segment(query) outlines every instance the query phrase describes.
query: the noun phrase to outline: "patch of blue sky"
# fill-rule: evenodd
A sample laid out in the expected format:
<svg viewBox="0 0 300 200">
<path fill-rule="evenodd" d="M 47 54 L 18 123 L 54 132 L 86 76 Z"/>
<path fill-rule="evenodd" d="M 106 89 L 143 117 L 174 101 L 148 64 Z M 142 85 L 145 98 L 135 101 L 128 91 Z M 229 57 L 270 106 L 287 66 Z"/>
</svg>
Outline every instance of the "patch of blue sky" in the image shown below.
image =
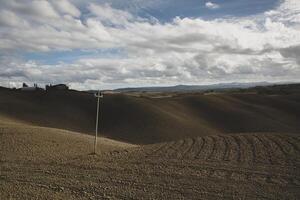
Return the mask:
<svg viewBox="0 0 300 200">
<path fill-rule="evenodd" d="M 129 1 L 119 0 L 95 0 L 92 2 L 105 3 L 109 3 L 113 7 L 117 9 L 127 10 L 128 11 L 138 15 L 141 17 L 147 17 L 151 16 L 157 19 L 161 22 L 168 22 L 173 20 L 177 16 L 182 18 L 186 17 L 197 18 L 210 19 L 221 18 L 226 16 L 239 17 L 243 17 L 258 14 L 272 9 L 276 7 L 282 0 L 183 0 L 166 0 L 162 1 L 156 0 L 133 0 Z M 210 9 L 205 6 L 206 2 L 211 2 L 220 6 L 218 9 Z"/>
<path fill-rule="evenodd" d="M 107 48 L 105 49 L 95 49 L 91 50 L 81 49 L 77 49 L 66 51 L 61 51 L 39 52 L 31 52 L 25 53 L 24 52 L 23 57 L 25 60 L 29 60 L 44 64 L 53 65 L 61 63 L 73 63 L 78 60 L 86 58 L 120 58 L 126 58 L 126 54 L 125 53 L 122 49 L 118 48 Z"/>
<path fill-rule="evenodd" d="M 209 1 L 220 6 L 216 9 L 210 9 L 205 6 L 205 2 L 201 2 L 193 0 L 188 1 L 174 0 L 173 4 L 165 5 L 159 8 L 150 9 L 140 12 L 140 16 L 141 15 L 145 14 L 153 16 L 162 22 L 167 22 L 173 19 L 178 16 L 182 18 L 188 17 L 193 18 L 200 18 L 208 20 L 212 19 L 228 17 L 244 17 L 259 14 L 272 9 L 278 5 L 279 0 L 225 0 L 227 1 L 221 0 Z"/>
</svg>

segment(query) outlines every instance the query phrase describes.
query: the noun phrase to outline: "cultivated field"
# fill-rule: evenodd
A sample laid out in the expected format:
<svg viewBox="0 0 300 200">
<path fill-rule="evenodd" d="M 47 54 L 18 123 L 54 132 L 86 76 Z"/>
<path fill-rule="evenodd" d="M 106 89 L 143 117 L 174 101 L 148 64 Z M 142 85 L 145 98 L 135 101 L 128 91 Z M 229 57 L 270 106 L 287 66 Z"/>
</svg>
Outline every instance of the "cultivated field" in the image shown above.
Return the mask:
<svg viewBox="0 0 300 200">
<path fill-rule="evenodd" d="M 113 114 L 106 117 L 112 120 L 116 116 L 116 127 L 112 127 L 106 120 L 106 136 L 110 138 L 99 137 L 98 154 L 93 156 L 93 137 L 87 134 L 69 131 L 73 128 L 85 128 L 86 120 L 71 126 L 72 120 L 81 119 L 89 112 L 89 105 L 78 108 L 74 106 L 80 104 L 79 97 L 75 96 L 69 105 L 59 102 L 64 100 L 57 100 L 54 104 L 58 107 L 57 113 L 68 110 L 73 112 L 74 119 L 68 115 L 51 118 L 52 112 L 47 110 L 43 98 L 32 100 L 37 103 L 37 110 L 29 106 L 33 102 L 23 93 L 25 99 L 7 101 L 10 94 L 4 94 L 2 100 L 0 115 L 0 199 L 300 199 L 300 136 L 297 121 L 299 114 L 299 94 L 285 95 L 273 95 L 253 96 L 256 94 L 232 94 L 204 95 L 194 94 L 163 98 L 131 97 L 119 95 L 106 97 L 117 104 L 106 104 L 106 109 L 112 109 Z M 132 100 L 137 104 L 127 120 L 124 115 L 117 116 L 118 110 L 133 108 Z M 49 123 L 54 127 L 56 120 L 61 120 L 57 128 L 41 127 L 43 123 Z M 169 131 L 163 132 L 164 122 L 172 128 L 174 135 Z M 141 135 L 136 132 L 126 135 L 135 124 Z M 154 122 L 158 122 L 158 127 L 152 127 L 153 135 L 148 135 Z M 93 101 L 83 93 L 83 102 Z M 70 130 L 57 129 L 64 125 Z M 22 109 L 11 109 L 12 104 Z M 118 142 L 119 137 L 128 142 Z M 117 134 L 117 129 L 125 135 Z M 133 123 L 138 116 L 140 121 Z M 124 119 L 124 124 L 117 120 Z M 126 126 L 125 122 L 134 124 Z M 26 113 L 31 108 L 32 112 Z"/>
<path fill-rule="evenodd" d="M 1 152 L 1 164 L 0 187 L 1 199 L 29 199 L 33 197 L 43 199 L 141 199 L 232 199 L 298 199 L 300 194 L 300 151 L 300 139 L 299 135 L 274 133 L 219 135 L 206 136 L 150 145 L 143 145 L 139 146 L 122 143 L 99 137 L 99 155 L 91 155 L 92 149 L 92 137 L 62 130 L 36 127 L 18 124 L 2 123 L 0 130 Z"/>
</svg>

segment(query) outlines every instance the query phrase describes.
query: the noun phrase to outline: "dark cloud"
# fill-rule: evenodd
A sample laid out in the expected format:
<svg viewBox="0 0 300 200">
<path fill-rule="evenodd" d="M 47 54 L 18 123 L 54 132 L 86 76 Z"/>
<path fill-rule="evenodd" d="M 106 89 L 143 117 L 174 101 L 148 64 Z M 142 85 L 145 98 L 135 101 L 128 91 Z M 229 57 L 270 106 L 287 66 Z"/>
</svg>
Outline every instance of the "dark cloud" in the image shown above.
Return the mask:
<svg viewBox="0 0 300 200">
<path fill-rule="evenodd" d="M 298 46 L 293 46 L 281 49 L 280 50 L 281 55 L 285 57 L 285 58 L 289 58 L 293 59 L 298 63 L 296 64 L 300 65 L 300 45 L 296 45 Z"/>
</svg>

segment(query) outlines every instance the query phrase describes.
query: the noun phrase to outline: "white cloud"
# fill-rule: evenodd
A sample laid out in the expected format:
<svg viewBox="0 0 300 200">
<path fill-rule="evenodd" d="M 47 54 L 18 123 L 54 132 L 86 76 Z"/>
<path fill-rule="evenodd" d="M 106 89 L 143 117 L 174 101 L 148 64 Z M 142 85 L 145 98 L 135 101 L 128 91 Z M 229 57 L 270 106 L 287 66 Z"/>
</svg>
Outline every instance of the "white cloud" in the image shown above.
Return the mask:
<svg viewBox="0 0 300 200">
<path fill-rule="evenodd" d="M 10 11 L 6 10 L 0 10 L 0 25 L 4 27 L 4 26 L 19 27 L 23 27 L 21 26 L 26 25 L 26 22 L 19 17 L 14 13 Z"/>
<path fill-rule="evenodd" d="M 221 7 L 217 4 L 212 2 L 206 2 L 205 5 L 208 9 L 218 9 Z"/>
<path fill-rule="evenodd" d="M 33 0 L 31 1 L 27 0 L 21 1 L 13 0 L 9 1 L 1 0 L 2 9 L 11 9 L 20 15 L 29 17 L 33 17 L 38 16 L 42 18 L 58 18 L 59 16 L 58 14 L 53 7 L 51 3 L 45 0 Z"/>
<path fill-rule="evenodd" d="M 276 81 L 298 80 L 300 76 L 299 50 L 300 42 L 300 21 L 296 21 L 300 13 L 295 0 L 288 0 L 275 9 L 259 15 L 243 18 L 231 18 L 210 20 L 186 18 L 175 18 L 172 22 L 166 23 L 155 22 L 145 19 L 141 19 L 126 11 L 113 8 L 108 4 L 93 4 L 85 5 L 90 14 L 83 14 L 69 1 L 64 1 L 69 6 L 62 6 L 52 1 L 48 1 L 32 7 L 16 1 L 4 2 L 0 12 L 0 30 L 0 84 L 9 80 L 16 85 L 24 81 L 44 83 L 66 82 L 77 88 L 90 87 L 96 88 L 99 84 L 113 87 L 123 85 L 150 85 L 155 84 L 166 85 L 183 83 L 190 84 L 236 81 L 259 81 L 263 80 Z M 123 55 L 110 58 L 101 58 L 91 57 L 75 59 L 72 63 L 63 63 L 52 65 L 48 65 L 33 61 L 24 60 L 16 56 L 20 51 L 25 52 L 81 49 L 92 50 L 105 48 L 122 49 Z M 37 4 L 36 1 L 26 0 L 26 4 Z M 37 7 L 47 13 L 36 11 Z"/>
<path fill-rule="evenodd" d="M 88 7 L 92 14 L 93 14 L 98 17 L 98 19 L 104 22 L 108 22 L 112 24 L 116 24 L 123 25 L 127 23 L 134 18 L 133 17 L 129 12 L 128 14 L 128 12 L 112 8 L 109 4 L 100 5 L 94 4 L 90 4 L 89 7 Z"/>
<path fill-rule="evenodd" d="M 80 17 L 81 13 L 79 9 L 71 3 L 70 2 L 69 0 L 53 0 L 51 1 L 55 8 L 61 12 L 63 14 L 68 14 L 75 17 Z"/>
<path fill-rule="evenodd" d="M 107 28 L 103 26 L 101 22 L 95 18 L 87 18 L 84 22 L 76 18 L 80 13 L 75 6 L 71 6 L 70 2 L 66 1 L 56 1 L 54 6 L 50 3 L 53 1 L 43 1 L 43 3 L 35 1 L 30 2 L 33 6 L 28 6 L 29 2 L 25 2 L 23 4 L 12 1 L 11 3 L 4 4 L 4 9 L 0 9 L 0 14 L 1 18 L 0 23 L 6 26 L 12 26 L 8 28 L 1 27 L 0 38 L 0 51 L 11 51 L 22 50 L 23 52 L 34 51 L 66 50 L 82 48 L 105 48 L 113 46 L 113 40 L 108 32 Z M 62 10 L 60 6 L 65 5 L 63 4 L 69 5 Z M 53 8 L 60 9 L 57 11 Z M 66 15 L 67 12 L 71 15 Z"/>
</svg>

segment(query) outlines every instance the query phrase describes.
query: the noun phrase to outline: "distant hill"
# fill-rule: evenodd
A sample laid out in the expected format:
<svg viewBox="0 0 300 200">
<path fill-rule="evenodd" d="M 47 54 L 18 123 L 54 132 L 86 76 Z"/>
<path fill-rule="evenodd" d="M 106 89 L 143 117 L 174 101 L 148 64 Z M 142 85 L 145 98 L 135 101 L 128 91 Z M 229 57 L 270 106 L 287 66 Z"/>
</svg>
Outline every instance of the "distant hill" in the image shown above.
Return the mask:
<svg viewBox="0 0 300 200">
<path fill-rule="evenodd" d="M 242 89 L 249 88 L 257 86 L 268 86 L 273 85 L 276 83 L 262 82 L 242 83 L 234 82 L 232 83 L 225 83 L 206 85 L 181 85 L 165 87 L 147 87 L 127 88 L 122 88 L 114 90 L 112 91 L 121 92 L 193 92 L 209 90 L 218 90 L 231 89 L 240 88 Z"/>
</svg>

